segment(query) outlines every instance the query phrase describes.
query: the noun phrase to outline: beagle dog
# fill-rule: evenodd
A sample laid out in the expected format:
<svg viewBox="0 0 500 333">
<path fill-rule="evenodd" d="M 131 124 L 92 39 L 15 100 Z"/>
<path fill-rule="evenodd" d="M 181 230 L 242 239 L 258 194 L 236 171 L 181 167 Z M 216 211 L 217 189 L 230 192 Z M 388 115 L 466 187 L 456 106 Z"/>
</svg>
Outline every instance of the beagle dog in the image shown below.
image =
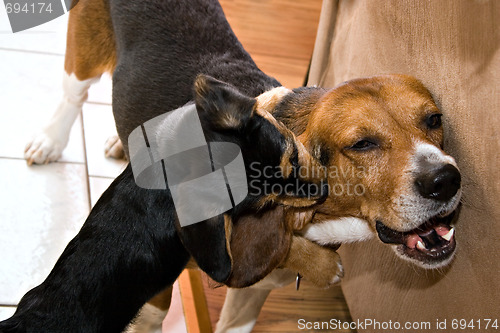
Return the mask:
<svg viewBox="0 0 500 333">
<path fill-rule="evenodd" d="M 232 32 L 216 0 L 175 1 L 171 0 L 148 0 L 138 3 L 119 0 L 80 0 L 70 13 L 65 64 L 64 97 L 49 125 L 27 147 L 25 156 L 29 164 L 56 160 L 67 142 L 69 130 L 86 99 L 88 87 L 105 71 L 113 73 L 113 111 L 120 139 L 107 150 L 129 152 L 127 139 L 132 131 L 154 117 L 194 102 L 207 140 L 238 143 L 244 157 L 249 186 L 257 190 L 229 213 L 186 227 L 179 226 L 169 191 L 149 190 L 137 186 L 130 165 L 113 183 L 96 204 L 78 235 L 70 243 L 46 280 L 23 297 L 13 317 L 0 323 L 0 332 L 120 332 L 128 325 L 149 298 L 155 306 L 160 291 L 168 289 L 191 258 L 214 280 L 238 288 L 249 286 L 268 276 L 280 285 L 290 277 L 278 268 L 303 275 L 323 287 L 337 282 L 342 274 L 339 257 L 333 249 L 340 243 L 366 239 L 376 234 L 402 257 L 429 268 L 445 265 L 452 259 L 456 242 L 449 220 L 460 199 L 460 174 L 453 159 L 441 150 L 442 137 L 441 114 L 428 91 L 416 79 L 405 76 L 386 76 L 352 81 L 334 89 L 311 88 L 287 89 L 258 69 Z M 218 330 L 226 331 L 238 323 L 238 318 L 225 326 L 226 305 Z M 315 195 L 301 193 L 302 185 L 313 186 Z M 235 293 L 233 312 L 242 303 Z M 253 318 L 243 326 L 251 330 Z M 259 314 L 258 300 L 252 312 Z M 132 325 L 128 329 L 136 332 L 140 327 Z"/>
</svg>

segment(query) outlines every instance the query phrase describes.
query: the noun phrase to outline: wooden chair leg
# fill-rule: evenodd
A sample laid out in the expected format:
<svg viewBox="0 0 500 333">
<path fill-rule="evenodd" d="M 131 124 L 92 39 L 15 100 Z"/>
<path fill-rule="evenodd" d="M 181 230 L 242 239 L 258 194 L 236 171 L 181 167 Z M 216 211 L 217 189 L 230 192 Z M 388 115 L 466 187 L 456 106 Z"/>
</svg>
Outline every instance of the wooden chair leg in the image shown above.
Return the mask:
<svg viewBox="0 0 500 333">
<path fill-rule="evenodd" d="M 199 270 L 185 269 L 178 279 L 179 286 L 186 322 L 187 331 L 190 333 L 213 333 L 206 300 L 202 282 L 201 274 Z"/>
</svg>

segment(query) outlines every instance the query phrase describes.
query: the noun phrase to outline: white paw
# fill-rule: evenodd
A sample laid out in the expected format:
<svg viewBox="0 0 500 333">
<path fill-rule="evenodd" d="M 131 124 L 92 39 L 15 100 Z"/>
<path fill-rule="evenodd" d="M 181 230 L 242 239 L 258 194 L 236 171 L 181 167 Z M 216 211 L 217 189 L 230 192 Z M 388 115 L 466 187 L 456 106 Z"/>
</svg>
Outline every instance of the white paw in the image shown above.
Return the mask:
<svg viewBox="0 0 500 333">
<path fill-rule="evenodd" d="M 124 159 L 125 157 L 123 146 L 121 141 L 118 136 L 119 135 L 115 135 L 108 138 L 105 144 L 105 156 L 117 159 Z"/>
<path fill-rule="evenodd" d="M 53 139 L 48 135 L 43 132 L 34 137 L 30 142 L 26 145 L 24 153 L 24 157 L 29 165 L 36 164 L 46 164 L 50 162 L 53 162 L 60 158 L 61 154 L 67 143 L 60 140 Z"/>
</svg>

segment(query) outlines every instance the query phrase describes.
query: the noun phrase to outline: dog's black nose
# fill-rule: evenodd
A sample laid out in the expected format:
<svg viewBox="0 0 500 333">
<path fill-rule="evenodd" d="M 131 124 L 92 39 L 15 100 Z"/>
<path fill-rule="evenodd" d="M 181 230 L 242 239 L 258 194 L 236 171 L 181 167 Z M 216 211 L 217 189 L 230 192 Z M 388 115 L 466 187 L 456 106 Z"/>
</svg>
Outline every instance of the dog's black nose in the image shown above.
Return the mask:
<svg viewBox="0 0 500 333">
<path fill-rule="evenodd" d="M 439 201 L 448 201 L 455 195 L 460 188 L 461 184 L 461 177 L 460 173 L 456 167 L 450 164 L 448 164 L 438 169 L 427 173 L 420 174 L 416 179 L 415 184 L 419 193 L 425 198 L 433 199 Z"/>
</svg>

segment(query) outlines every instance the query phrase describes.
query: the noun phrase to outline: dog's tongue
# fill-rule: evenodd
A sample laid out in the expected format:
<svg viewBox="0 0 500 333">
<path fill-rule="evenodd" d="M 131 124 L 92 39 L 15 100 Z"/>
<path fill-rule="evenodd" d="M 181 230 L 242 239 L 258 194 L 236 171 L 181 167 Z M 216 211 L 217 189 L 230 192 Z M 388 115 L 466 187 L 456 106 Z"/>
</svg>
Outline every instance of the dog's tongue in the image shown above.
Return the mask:
<svg viewBox="0 0 500 333">
<path fill-rule="evenodd" d="M 407 236 L 406 241 L 406 246 L 409 248 L 416 248 L 416 246 L 419 241 L 421 242 L 423 240 L 418 236 L 420 235 L 415 234 L 411 234 Z"/>
<path fill-rule="evenodd" d="M 450 232 L 451 228 L 450 226 L 444 225 L 439 225 L 434 228 L 434 229 L 439 236 L 444 236 L 448 234 Z"/>
<path fill-rule="evenodd" d="M 420 228 L 411 233 L 407 234 L 405 240 L 405 245 L 409 248 L 422 250 L 420 251 L 431 250 L 438 245 L 444 241 L 449 242 L 454 234 L 454 229 L 448 226 L 443 224 L 438 224 L 440 225 L 430 226 L 426 228 Z"/>
</svg>

